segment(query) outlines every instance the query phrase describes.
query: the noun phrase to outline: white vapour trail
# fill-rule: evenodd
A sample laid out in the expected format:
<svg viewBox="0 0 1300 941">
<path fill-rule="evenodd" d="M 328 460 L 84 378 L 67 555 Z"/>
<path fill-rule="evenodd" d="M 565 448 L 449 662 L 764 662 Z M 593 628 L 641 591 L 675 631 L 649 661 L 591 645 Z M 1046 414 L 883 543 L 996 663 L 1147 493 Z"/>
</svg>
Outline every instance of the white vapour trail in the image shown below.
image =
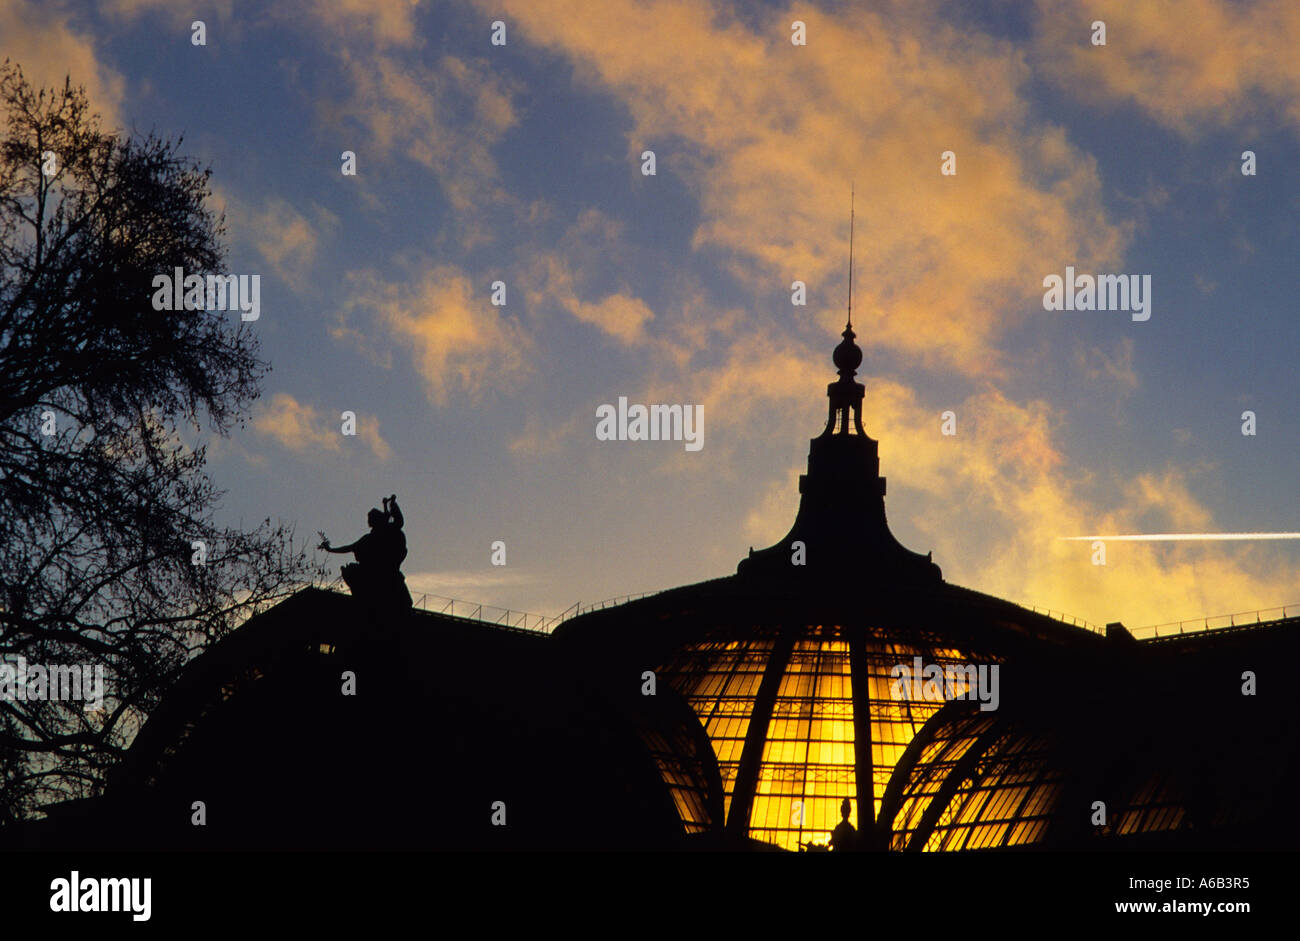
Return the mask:
<svg viewBox="0 0 1300 941">
<path fill-rule="evenodd" d="M 1058 538 L 1069 541 L 1124 541 L 1131 542 L 1154 541 L 1197 541 L 1252 540 L 1281 540 L 1300 539 L 1300 532 L 1255 532 L 1253 533 L 1180 533 L 1066 536 Z"/>
</svg>

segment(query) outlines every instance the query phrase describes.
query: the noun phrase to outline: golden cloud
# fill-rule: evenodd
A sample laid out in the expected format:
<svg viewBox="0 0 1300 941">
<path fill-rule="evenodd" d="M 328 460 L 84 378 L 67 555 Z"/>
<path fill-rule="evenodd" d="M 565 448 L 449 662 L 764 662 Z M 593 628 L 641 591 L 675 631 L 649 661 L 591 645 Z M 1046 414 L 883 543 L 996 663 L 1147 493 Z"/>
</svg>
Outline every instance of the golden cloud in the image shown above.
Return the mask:
<svg viewBox="0 0 1300 941">
<path fill-rule="evenodd" d="M 261 210 L 249 210 L 246 231 L 250 232 L 253 245 L 267 261 L 280 279 L 298 290 L 303 290 L 309 282 L 322 231 L 329 231 L 337 228 L 338 218 L 318 205 L 313 211 L 313 221 L 279 197 L 271 199 Z"/>
<path fill-rule="evenodd" d="M 267 408 L 254 419 L 253 426 L 257 432 L 272 438 L 288 449 L 302 453 L 318 451 L 338 452 L 343 448 L 342 420 L 327 415 L 312 405 L 301 403 L 291 394 L 280 392 L 273 396 Z M 392 449 L 379 433 L 379 420 L 373 416 L 357 414 L 356 434 L 380 461 L 387 461 L 392 455 Z"/>
<path fill-rule="evenodd" d="M 1074 262 L 1102 271 L 1118 263 L 1131 229 L 1106 218 L 1094 160 L 1070 145 L 1060 128 L 1031 121 L 1021 93 L 1030 71 L 1015 46 L 949 24 L 927 5 L 826 14 L 803 6 L 763 17 L 758 27 L 730 18 L 716 5 L 663 0 L 606 3 L 595 9 L 574 0 L 505 0 L 516 38 L 568 57 L 580 82 L 617 98 L 633 118 L 628 143 L 630 176 L 641 149 L 656 149 L 660 174 L 677 174 L 699 199 L 700 219 L 693 244 L 727 251 L 737 275 L 750 283 L 840 284 L 844 276 L 849 181 L 859 181 L 857 303 L 872 326 L 864 341 L 893 348 L 922 363 L 986 376 L 999 367 L 998 337 L 1040 303 L 1042 276 Z M 790 45 L 790 22 L 807 22 L 808 46 Z M 957 176 L 940 175 L 941 154 L 951 149 L 957 156 Z"/>
<path fill-rule="evenodd" d="M 539 252 L 533 255 L 530 265 L 533 279 L 525 291 L 530 309 L 552 301 L 578 320 L 592 325 L 625 343 L 633 343 L 643 338 L 643 325 L 655 316 L 642 300 L 624 293 L 609 294 L 597 301 L 586 301 L 578 296 L 573 269 L 566 258 L 558 253 Z"/>
<path fill-rule="evenodd" d="M 1083 8 L 1070 0 L 1039 0 L 1034 54 L 1044 70 L 1080 98 L 1098 103 L 1132 102 L 1165 126 L 1187 135 L 1205 128 L 1231 125 L 1247 119 L 1269 122 L 1268 112 L 1281 113 L 1293 129 L 1300 130 L 1300 6 L 1290 0 L 1260 0 L 1248 4 L 1229 0 L 1147 0 L 1137 4 L 1122 0 L 1099 0 Z M 1099 20 L 1106 25 L 1106 46 L 1092 46 L 1092 22 Z"/>
<path fill-rule="evenodd" d="M 395 283 L 368 270 L 351 276 L 353 288 L 346 307 L 371 313 L 380 326 L 410 347 L 417 369 L 425 381 L 430 400 L 439 406 L 448 404 L 458 392 L 474 403 L 482 398 L 490 386 L 517 387 L 532 372 L 527 355 L 534 344 L 523 328 L 490 303 L 490 287 L 488 283 L 474 284 L 461 269 L 446 265 L 422 270 L 408 283 Z M 345 325 L 331 331 L 336 338 L 364 338 L 365 332 Z"/>
<path fill-rule="evenodd" d="M 331 31 L 354 40 L 360 35 L 377 45 L 407 46 L 416 41 L 413 16 L 417 3 L 410 0 L 309 0 L 305 5 L 307 15 Z"/>
<path fill-rule="evenodd" d="M 96 54 L 93 34 L 79 30 L 71 23 L 68 15 L 45 4 L 28 3 L 23 0 L 0 0 L 0 61 L 8 58 L 21 67 L 26 78 L 36 88 L 48 87 L 61 88 L 69 77 L 72 85 L 85 87 L 92 109 L 101 114 L 108 129 L 122 125 L 121 110 L 125 84 L 120 74 L 99 62 Z"/>
<path fill-rule="evenodd" d="M 461 248 L 470 248 L 491 238 L 491 229 L 483 222 L 482 211 L 489 205 L 515 206 L 514 200 L 501 186 L 492 148 L 518 119 L 513 106 L 514 90 L 510 83 L 484 61 L 444 55 L 431 66 L 395 54 L 373 53 L 360 59 L 343 50 L 338 56 L 352 94 L 342 102 L 321 106 L 327 120 L 342 124 L 352 138 L 358 126 L 364 135 L 352 149 L 358 154 L 359 179 L 364 180 L 366 162 L 385 162 L 400 154 L 432 170 L 455 215 L 453 234 Z"/>
</svg>

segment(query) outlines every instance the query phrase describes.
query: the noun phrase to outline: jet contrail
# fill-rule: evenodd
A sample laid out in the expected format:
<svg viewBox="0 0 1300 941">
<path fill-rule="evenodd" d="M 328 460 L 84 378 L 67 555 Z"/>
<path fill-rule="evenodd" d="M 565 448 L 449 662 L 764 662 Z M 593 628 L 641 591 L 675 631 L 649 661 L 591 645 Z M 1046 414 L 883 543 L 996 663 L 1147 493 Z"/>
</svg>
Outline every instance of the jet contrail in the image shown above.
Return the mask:
<svg viewBox="0 0 1300 941">
<path fill-rule="evenodd" d="M 1074 541 L 1123 541 L 1130 542 L 1153 541 L 1214 541 L 1237 540 L 1285 540 L 1300 539 L 1300 532 L 1255 532 L 1251 533 L 1175 533 L 1153 534 L 1096 535 L 1065 537 L 1058 537 L 1063 540 Z"/>
</svg>

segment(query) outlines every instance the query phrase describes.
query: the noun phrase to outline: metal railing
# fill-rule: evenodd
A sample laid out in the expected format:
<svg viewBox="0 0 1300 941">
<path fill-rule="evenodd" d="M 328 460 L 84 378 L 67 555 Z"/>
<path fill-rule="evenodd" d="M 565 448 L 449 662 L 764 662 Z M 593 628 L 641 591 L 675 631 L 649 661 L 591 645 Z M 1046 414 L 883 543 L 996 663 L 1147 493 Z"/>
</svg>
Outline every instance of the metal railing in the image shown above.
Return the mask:
<svg viewBox="0 0 1300 941">
<path fill-rule="evenodd" d="M 610 607 L 653 594 L 648 592 L 620 596 L 585 606 L 577 601 L 558 615 L 549 616 L 433 594 L 425 592 L 412 597 L 414 606 L 426 611 L 501 626 L 549 634 L 560 624 L 577 615 Z M 317 587 L 342 593 L 351 593 L 340 575 L 332 580 L 314 583 Z"/>
<path fill-rule="evenodd" d="M 622 604 L 658 593 L 650 591 L 618 596 L 585 606 L 578 602 L 559 617 L 563 618 L 572 617 L 583 614 Z"/>
<path fill-rule="evenodd" d="M 659 593 L 658 591 L 644 591 L 610 598 L 590 604 L 574 603 L 558 615 L 548 616 L 429 593 L 423 593 L 413 597 L 414 606 L 427 611 L 502 626 L 545 633 L 550 633 L 563 622 L 580 615 L 613 607 Z M 1104 635 L 1105 630 L 1090 622 L 1067 613 L 1020 602 L 1020 607 L 1069 625 Z M 341 577 L 336 577 L 330 582 L 318 583 L 318 587 L 348 593 L 348 588 Z M 1300 606 L 1292 606 L 1294 610 L 1300 610 Z"/>
<path fill-rule="evenodd" d="M 1300 618 L 1300 603 L 1284 606 L 1238 613 L 1204 617 L 1133 628 L 1129 632 L 1135 637 L 1164 637 L 1185 633 L 1190 633 L 1260 624 L 1269 621 L 1285 620 L 1289 618 Z"/>
<path fill-rule="evenodd" d="M 1195 618 L 1128 629 L 1133 638 L 1142 639 L 1260 624 L 1271 621 L 1300 618 L 1300 604 L 1229 614 Z M 1022 603 L 1020 606 L 1039 614 L 1104 635 L 1106 630 L 1083 619 L 1061 612 Z"/>
<path fill-rule="evenodd" d="M 413 599 L 414 606 L 426 611 L 502 626 L 548 634 L 569 615 L 574 606 L 557 616 L 548 616 L 427 593 L 423 593 Z"/>
<path fill-rule="evenodd" d="M 642 592 L 612 598 L 588 605 L 576 602 L 558 615 L 547 616 L 519 611 L 426 593 L 422 593 L 414 602 L 415 606 L 425 610 L 504 626 L 549 633 L 562 623 L 579 615 L 611 607 L 656 593 Z"/>
<path fill-rule="evenodd" d="M 1057 621 L 1104 635 L 1106 630 L 1090 622 L 1063 612 L 1024 603 L 1018 603 L 1019 606 L 1038 614 L 1046 616 Z"/>
<path fill-rule="evenodd" d="M 423 592 L 413 599 L 414 605 L 423 610 L 500 626 L 549 634 L 562 623 L 576 616 L 616 606 L 658 593 L 654 590 L 615 597 L 587 605 L 576 602 L 558 615 L 548 616 Z M 1130 635 L 1139 639 L 1165 637 L 1181 634 L 1239 627 L 1295 618 L 1300 619 L 1300 603 L 1271 608 L 1148 625 L 1129 629 Z M 1064 612 L 1025 603 L 1016 603 L 1020 607 L 1069 625 L 1104 635 L 1106 630 L 1086 620 Z M 317 587 L 348 593 L 346 585 L 341 577 L 336 577 L 330 582 L 316 583 Z"/>
</svg>

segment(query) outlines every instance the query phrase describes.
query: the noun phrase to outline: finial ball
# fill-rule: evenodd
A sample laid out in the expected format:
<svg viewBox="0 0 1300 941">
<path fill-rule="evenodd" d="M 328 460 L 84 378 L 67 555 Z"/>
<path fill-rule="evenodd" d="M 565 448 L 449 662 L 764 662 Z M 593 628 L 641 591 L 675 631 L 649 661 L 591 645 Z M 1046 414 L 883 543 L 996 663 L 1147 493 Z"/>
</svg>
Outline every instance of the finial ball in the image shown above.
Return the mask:
<svg viewBox="0 0 1300 941">
<path fill-rule="evenodd" d="M 835 349 L 833 353 L 833 363 L 841 373 L 853 374 L 861 364 L 863 357 L 862 352 L 854 342 L 855 335 L 851 328 L 846 328 L 842 335 L 845 339 Z"/>
</svg>

